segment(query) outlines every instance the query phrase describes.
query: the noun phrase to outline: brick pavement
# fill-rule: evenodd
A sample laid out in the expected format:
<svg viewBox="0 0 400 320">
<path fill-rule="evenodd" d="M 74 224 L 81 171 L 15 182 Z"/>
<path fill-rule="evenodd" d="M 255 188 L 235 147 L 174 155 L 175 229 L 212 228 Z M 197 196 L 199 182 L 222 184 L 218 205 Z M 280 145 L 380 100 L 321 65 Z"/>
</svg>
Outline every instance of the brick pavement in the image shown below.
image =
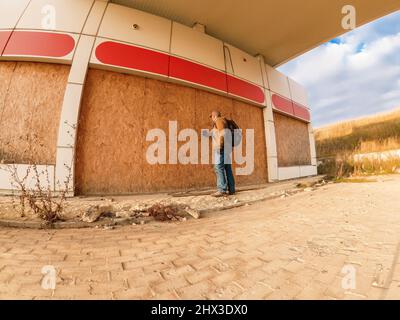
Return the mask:
<svg viewBox="0 0 400 320">
<path fill-rule="evenodd" d="M 400 299 L 400 268 L 398 263 L 400 224 L 400 176 L 387 176 L 381 182 L 373 183 L 328 185 L 313 192 L 305 192 L 291 197 L 263 202 L 255 205 L 208 215 L 199 220 L 193 220 L 181 223 L 161 223 L 138 226 L 119 227 L 113 230 L 94 229 L 56 230 L 0 229 L 0 299 L 229 299 Z M 55 290 L 42 288 L 42 268 L 45 264 L 54 266 L 57 273 Z M 355 288 L 343 289 L 343 266 L 349 266 L 355 270 Z"/>
</svg>

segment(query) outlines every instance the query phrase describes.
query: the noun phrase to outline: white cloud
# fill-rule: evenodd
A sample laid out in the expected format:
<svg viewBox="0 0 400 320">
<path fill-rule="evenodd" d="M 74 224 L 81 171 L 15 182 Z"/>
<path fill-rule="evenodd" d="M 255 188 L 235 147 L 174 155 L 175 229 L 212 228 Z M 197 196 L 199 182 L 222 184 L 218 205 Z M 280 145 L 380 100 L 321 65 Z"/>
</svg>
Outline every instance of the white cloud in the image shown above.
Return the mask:
<svg viewBox="0 0 400 320">
<path fill-rule="evenodd" d="M 318 126 L 342 120 L 379 112 L 400 106 L 400 13 L 397 13 L 355 30 L 341 37 L 338 43 L 327 43 L 303 55 L 281 67 L 280 70 L 306 87 L 309 93 L 314 125 Z"/>
<path fill-rule="evenodd" d="M 385 58 L 389 58 L 395 54 L 399 54 L 400 50 L 400 33 L 396 34 L 398 35 L 387 36 L 371 43 L 367 45 L 364 45 L 364 49 L 360 52 L 353 54 L 349 55 L 348 59 L 349 63 L 349 67 L 358 70 L 366 69 L 375 67 L 379 67 L 380 64 L 386 64 Z"/>
</svg>

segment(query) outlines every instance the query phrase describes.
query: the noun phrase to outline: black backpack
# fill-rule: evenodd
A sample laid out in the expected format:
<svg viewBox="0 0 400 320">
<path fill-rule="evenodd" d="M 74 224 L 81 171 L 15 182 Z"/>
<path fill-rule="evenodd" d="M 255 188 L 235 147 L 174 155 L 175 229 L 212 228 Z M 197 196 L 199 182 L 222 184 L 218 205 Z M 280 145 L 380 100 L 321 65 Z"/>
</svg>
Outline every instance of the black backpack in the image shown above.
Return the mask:
<svg viewBox="0 0 400 320">
<path fill-rule="evenodd" d="M 242 137 L 242 133 L 239 126 L 238 126 L 234 120 L 230 119 L 225 119 L 227 124 L 227 128 L 231 131 L 232 137 L 232 147 L 236 147 L 237 146 L 241 143 Z"/>
</svg>

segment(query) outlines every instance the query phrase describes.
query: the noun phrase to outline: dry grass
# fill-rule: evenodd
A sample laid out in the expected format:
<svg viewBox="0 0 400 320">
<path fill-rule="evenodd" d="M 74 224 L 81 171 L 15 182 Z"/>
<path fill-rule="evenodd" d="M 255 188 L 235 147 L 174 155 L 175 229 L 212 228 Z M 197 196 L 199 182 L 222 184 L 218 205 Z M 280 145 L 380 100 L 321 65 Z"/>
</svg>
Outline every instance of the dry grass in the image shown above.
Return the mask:
<svg viewBox="0 0 400 320">
<path fill-rule="evenodd" d="M 317 156 L 320 161 L 319 172 L 330 175 L 339 179 L 345 176 L 352 175 L 360 175 L 383 174 L 399 172 L 400 168 L 400 158 L 389 158 L 385 160 L 364 158 L 360 161 L 354 161 L 354 155 L 359 154 L 372 153 L 400 149 L 400 108 L 391 112 L 344 122 L 317 129 L 315 132 Z"/>
<path fill-rule="evenodd" d="M 346 177 L 355 176 L 359 176 L 382 175 L 396 173 L 400 173 L 400 158 L 395 158 L 382 161 L 378 159 L 363 159 L 360 161 L 354 161 L 354 156 L 350 155 L 340 156 L 329 158 L 325 158 L 319 162 L 318 169 L 318 173 L 327 175 L 328 179 L 341 180 Z"/>
<path fill-rule="evenodd" d="M 343 122 L 317 129 L 315 133 L 317 153 L 318 158 L 334 157 L 339 154 L 364 153 L 384 151 L 389 150 L 400 149 L 400 108 L 392 112 L 383 114 L 379 114 L 373 117 L 369 117 Z"/>
<path fill-rule="evenodd" d="M 356 119 L 342 122 L 330 125 L 316 129 L 316 134 L 321 140 L 326 139 L 330 139 L 347 135 L 352 134 L 354 129 L 358 127 L 367 126 L 371 124 L 382 123 L 400 119 L 400 108 L 388 112 L 382 113 L 371 116 Z"/>
</svg>

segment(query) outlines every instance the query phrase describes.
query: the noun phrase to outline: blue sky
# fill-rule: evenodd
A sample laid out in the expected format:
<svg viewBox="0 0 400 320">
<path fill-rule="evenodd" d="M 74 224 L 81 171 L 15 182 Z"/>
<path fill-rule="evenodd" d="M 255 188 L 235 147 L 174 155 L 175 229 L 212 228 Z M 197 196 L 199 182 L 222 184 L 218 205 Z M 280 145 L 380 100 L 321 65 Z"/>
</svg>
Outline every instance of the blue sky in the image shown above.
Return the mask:
<svg viewBox="0 0 400 320">
<path fill-rule="evenodd" d="M 308 92 L 314 127 L 317 127 L 336 122 L 390 110 L 400 106 L 400 13 L 399 11 L 356 29 L 328 42 L 289 62 L 279 68 L 279 70 L 305 86 Z"/>
</svg>

